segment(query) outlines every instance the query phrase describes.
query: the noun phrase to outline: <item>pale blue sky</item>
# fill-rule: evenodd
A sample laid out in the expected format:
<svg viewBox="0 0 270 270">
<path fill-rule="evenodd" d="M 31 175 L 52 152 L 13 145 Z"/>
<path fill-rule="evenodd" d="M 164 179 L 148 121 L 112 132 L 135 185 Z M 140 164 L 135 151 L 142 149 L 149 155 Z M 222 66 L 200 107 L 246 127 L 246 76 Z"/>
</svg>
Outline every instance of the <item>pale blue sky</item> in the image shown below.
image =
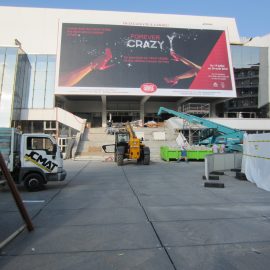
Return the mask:
<svg viewBox="0 0 270 270">
<path fill-rule="evenodd" d="M 265 35 L 270 33 L 270 0 L 258 0 L 254 1 L 246 0 L 94 0 L 40 0 L 0 0 L 0 5 L 5 6 L 45 7 L 50 8 L 86 9 L 97 10 L 103 10 L 124 11 L 137 12 L 160 13 L 191 15 L 231 17 L 236 19 L 237 24 L 240 36 L 252 37 Z"/>
</svg>

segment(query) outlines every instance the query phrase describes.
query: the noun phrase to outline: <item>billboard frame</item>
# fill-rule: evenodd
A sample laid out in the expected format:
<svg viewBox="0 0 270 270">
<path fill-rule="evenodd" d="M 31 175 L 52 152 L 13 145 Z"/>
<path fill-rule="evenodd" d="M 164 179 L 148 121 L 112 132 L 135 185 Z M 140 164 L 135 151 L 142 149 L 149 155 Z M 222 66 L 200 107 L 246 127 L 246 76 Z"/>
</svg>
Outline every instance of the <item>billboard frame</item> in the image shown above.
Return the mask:
<svg viewBox="0 0 270 270">
<path fill-rule="evenodd" d="M 128 24 L 120 19 L 114 20 L 109 23 L 107 22 L 108 18 L 105 21 L 101 18 L 92 22 L 84 20 L 68 21 L 59 21 L 58 33 L 57 56 L 56 66 L 55 95 L 84 95 L 95 96 L 99 95 L 118 96 L 154 96 L 185 97 L 218 97 L 231 98 L 236 97 L 236 89 L 234 77 L 230 46 L 228 36 L 228 28 L 224 27 L 215 27 L 208 25 L 191 25 L 187 28 L 183 27 L 183 25 L 177 23 L 163 24 L 152 22 L 139 23 L 135 21 Z M 72 87 L 64 86 L 59 86 L 60 59 L 61 51 L 62 29 L 63 24 L 79 24 L 98 25 L 127 26 L 131 26 L 161 28 L 173 28 L 197 30 L 217 30 L 225 32 L 227 53 L 229 66 L 229 72 L 232 86 L 232 90 L 219 90 L 197 89 L 193 91 L 189 89 L 161 88 L 152 93 L 146 93 L 142 91 L 138 91 L 139 87 L 134 88 L 112 87 L 90 87 L 70 86 Z"/>
</svg>

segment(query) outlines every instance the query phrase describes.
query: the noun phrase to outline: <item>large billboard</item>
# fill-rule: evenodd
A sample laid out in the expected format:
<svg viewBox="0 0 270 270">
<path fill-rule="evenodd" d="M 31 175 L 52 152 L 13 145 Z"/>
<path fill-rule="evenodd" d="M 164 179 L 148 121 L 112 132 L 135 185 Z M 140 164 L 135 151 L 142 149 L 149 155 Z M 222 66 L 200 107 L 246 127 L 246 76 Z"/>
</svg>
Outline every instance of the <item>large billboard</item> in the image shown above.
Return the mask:
<svg viewBox="0 0 270 270">
<path fill-rule="evenodd" d="M 226 37 L 226 30 L 195 29 L 150 27 L 118 25 L 84 24 L 72 23 L 63 23 L 58 56 L 58 77 L 56 83 L 56 94 L 113 95 L 141 95 L 164 96 L 187 96 L 236 97 L 233 74 L 228 43 Z"/>
</svg>

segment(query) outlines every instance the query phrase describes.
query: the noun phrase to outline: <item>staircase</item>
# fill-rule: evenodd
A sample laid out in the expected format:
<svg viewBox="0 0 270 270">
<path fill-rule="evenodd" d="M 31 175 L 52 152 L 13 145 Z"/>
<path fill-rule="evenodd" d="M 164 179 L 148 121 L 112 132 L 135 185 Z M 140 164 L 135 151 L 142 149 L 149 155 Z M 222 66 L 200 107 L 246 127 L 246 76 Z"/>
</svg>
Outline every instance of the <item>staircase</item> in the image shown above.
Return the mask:
<svg viewBox="0 0 270 270">
<path fill-rule="evenodd" d="M 111 153 L 105 153 L 102 149 L 102 145 L 107 144 L 114 144 L 115 139 L 114 135 L 106 134 L 106 128 L 86 128 L 83 135 L 78 147 L 75 158 L 77 160 L 97 160 L 112 161 L 114 155 Z M 166 145 L 170 147 L 177 147 L 176 139 L 179 133 L 175 133 L 172 129 L 162 127 L 158 128 L 133 128 L 138 137 L 144 137 L 144 144 L 150 148 L 151 160 L 160 160 L 160 147 Z M 166 140 L 154 140 L 153 132 L 164 132 Z"/>
<path fill-rule="evenodd" d="M 115 139 L 114 140 L 114 135 L 110 135 L 106 133 L 106 128 L 85 128 L 84 133 L 80 141 L 75 157 L 76 160 L 104 160 L 107 158 L 109 159 L 114 154 L 109 154 L 105 153 L 102 149 L 102 145 L 107 144 L 113 144 Z"/>
</svg>

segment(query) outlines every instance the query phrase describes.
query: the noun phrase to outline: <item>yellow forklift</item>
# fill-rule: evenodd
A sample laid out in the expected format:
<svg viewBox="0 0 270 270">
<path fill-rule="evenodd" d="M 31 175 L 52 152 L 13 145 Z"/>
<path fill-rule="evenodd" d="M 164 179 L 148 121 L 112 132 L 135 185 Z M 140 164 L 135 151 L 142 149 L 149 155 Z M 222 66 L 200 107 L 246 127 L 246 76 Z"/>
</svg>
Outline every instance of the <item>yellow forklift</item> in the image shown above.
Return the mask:
<svg viewBox="0 0 270 270">
<path fill-rule="evenodd" d="M 141 163 L 145 165 L 149 165 L 150 163 L 150 149 L 142 143 L 142 139 L 137 138 L 137 137 L 132 127 L 129 122 L 127 122 L 124 128 L 119 130 L 115 134 L 115 144 L 105 145 L 102 146 L 103 150 L 107 153 L 114 153 L 114 160 L 117 164 L 118 166 L 122 166 L 124 161 L 124 159 L 133 160 L 137 160 L 137 163 Z M 114 146 L 114 151 L 112 152 L 107 151 L 107 147 L 112 147 L 110 146 Z"/>
</svg>

